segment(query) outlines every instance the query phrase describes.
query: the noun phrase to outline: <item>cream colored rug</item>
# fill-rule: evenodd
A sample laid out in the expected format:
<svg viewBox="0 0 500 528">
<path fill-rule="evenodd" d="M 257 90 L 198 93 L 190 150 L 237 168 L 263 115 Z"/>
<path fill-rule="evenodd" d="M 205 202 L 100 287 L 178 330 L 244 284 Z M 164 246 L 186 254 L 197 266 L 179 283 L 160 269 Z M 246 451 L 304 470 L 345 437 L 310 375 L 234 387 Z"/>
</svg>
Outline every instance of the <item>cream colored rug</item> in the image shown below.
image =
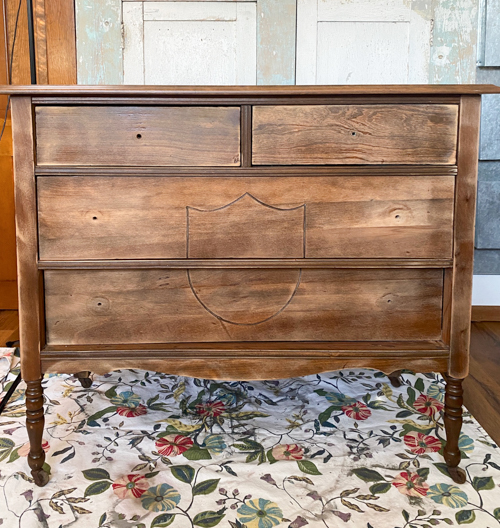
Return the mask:
<svg viewBox="0 0 500 528">
<path fill-rule="evenodd" d="M 449 478 L 441 453 L 445 437 L 442 418 L 444 383 L 438 374 L 419 375 L 403 374 L 404 386 L 394 390 L 382 372 L 356 369 L 277 381 L 257 382 L 223 382 L 179 377 L 144 371 L 125 370 L 95 377 L 91 389 L 84 389 L 71 376 L 52 376 L 45 379 L 46 415 L 44 442 L 51 479 L 44 489 L 33 486 L 26 458 L 29 449 L 24 422 L 23 383 L 0 418 L 0 525 L 12 528 L 83 526 L 91 528 L 220 527 L 245 528 L 299 527 L 428 528 L 435 526 L 470 524 L 478 528 L 500 527 L 500 450 L 470 415 L 466 415 L 460 442 L 468 482 L 459 486 Z M 0 367 L 8 376 L 1 384 L 4 392 L 18 371 L 18 360 L 9 349 L 0 349 Z"/>
</svg>

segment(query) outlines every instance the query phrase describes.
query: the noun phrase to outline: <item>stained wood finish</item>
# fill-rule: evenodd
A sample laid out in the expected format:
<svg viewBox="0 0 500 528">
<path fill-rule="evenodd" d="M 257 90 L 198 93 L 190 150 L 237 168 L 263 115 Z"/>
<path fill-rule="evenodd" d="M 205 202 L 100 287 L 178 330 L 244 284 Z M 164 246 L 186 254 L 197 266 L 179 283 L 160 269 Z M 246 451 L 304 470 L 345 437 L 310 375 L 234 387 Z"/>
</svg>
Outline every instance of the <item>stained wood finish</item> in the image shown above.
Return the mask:
<svg viewBox="0 0 500 528">
<path fill-rule="evenodd" d="M 444 418 L 447 440 L 444 449 L 444 457 L 450 473 L 454 481 L 460 484 L 464 483 L 466 479 L 465 473 L 462 469 L 458 468 L 461 458 L 461 454 L 458 443 L 462 424 L 462 415 L 463 397 L 462 380 L 447 376 L 446 379 L 446 386 Z"/>
<path fill-rule="evenodd" d="M 500 306 L 472 306 L 471 320 L 474 322 L 496 321 L 499 322 L 500 320 Z"/>
<path fill-rule="evenodd" d="M 42 419 L 40 381 L 42 368 L 57 372 L 102 372 L 121 367 L 150 368 L 174 374 L 225 379 L 273 379 L 355 366 L 377 368 L 391 375 L 403 367 L 420 371 L 447 370 L 446 424 L 448 439 L 445 455 L 453 479 L 463 481 L 456 454 L 461 422 L 461 379 L 467 375 L 480 93 L 500 93 L 495 86 L 312 87 L 151 87 L 15 87 L 14 125 L 21 315 L 22 372 L 32 392 L 31 416 L 32 466 L 37 485 L 46 481 L 40 470 Z M 39 115 L 37 152 L 33 151 L 32 101 Z M 153 129 L 157 140 L 135 150 L 136 142 L 148 139 Z M 41 263 L 37 261 L 37 218 L 39 223 Z M 34 158 L 40 208 L 36 209 Z M 251 152 L 255 162 L 270 164 L 250 166 Z"/>
<path fill-rule="evenodd" d="M 235 107 L 224 108 L 202 107 L 162 107 L 156 108 L 134 107 L 37 107 L 36 114 L 37 146 L 37 165 L 64 164 L 68 165 L 163 166 L 181 165 L 188 166 L 208 166 L 212 165 L 235 166 L 240 165 L 240 109 Z"/>
<path fill-rule="evenodd" d="M 40 345 L 42 341 L 41 324 L 43 314 L 40 309 L 39 284 L 40 277 L 37 268 L 37 227 L 36 196 L 34 170 L 34 144 L 32 110 L 30 97 L 24 96 L 12 99 L 13 136 L 14 144 L 14 164 L 17 252 L 20 342 L 21 352 L 21 371 L 24 381 L 35 381 L 41 379 L 41 369 L 39 355 Z"/>
<path fill-rule="evenodd" d="M 253 164 L 261 165 L 302 164 L 306 165 L 317 164 L 455 164 L 456 155 L 458 105 L 315 105 L 309 106 L 255 106 L 253 110 Z"/>
<path fill-rule="evenodd" d="M 266 380 L 302 376 L 348 368 L 373 368 L 390 374 L 402 361 L 402 357 L 379 357 L 369 356 L 359 357 L 355 355 L 341 358 L 330 357 L 321 359 L 313 358 L 307 360 L 289 357 L 284 361 L 280 361 L 275 358 L 231 358 L 226 356 L 218 357 L 211 361 L 201 357 L 189 359 L 181 357 L 141 358 L 136 356 L 132 359 L 124 357 L 113 359 L 82 355 L 72 359 L 65 354 L 49 359 L 42 359 L 45 372 L 72 373 L 78 368 L 92 368 L 96 374 L 103 374 L 117 369 L 138 368 L 156 371 L 168 370 L 169 374 L 173 375 L 225 380 Z M 414 371 L 419 372 L 438 371 L 446 367 L 446 358 L 428 356 L 424 358 L 404 358 L 405 364 Z"/>
<path fill-rule="evenodd" d="M 30 444 L 30 451 L 28 455 L 28 463 L 31 469 L 31 473 L 37 486 L 44 486 L 49 481 L 49 476 L 43 468 L 45 457 L 45 453 L 42 447 L 42 439 L 44 427 L 43 391 L 41 383 L 41 378 L 37 380 L 30 380 L 26 381 L 26 421 L 28 436 Z"/>
<path fill-rule="evenodd" d="M 500 87 L 490 84 L 422 84 L 389 84 L 387 85 L 343 85 L 251 86 L 166 86 L 150 85 L 134 86 L 112 85 L 44 86 L 6 86 L 0 87 L 0 94 L 28 95 L 49 95 L 53 96 L 62 95 L 66 97 L 74 95 L 78 95 L 86 97 L 99 95 L 117 97 L 135 96 L 145 98 L 160 96 L 170 96 L 181 97 L 186 96 L 197 97 L 209 95 L 218 97 L 229 95 L 239 98 L 253 96 L 291 96 L 295 97 L 305 95 L 310 97 L 343 95 L 351 97 L 356 96 L 378 95 L 382 97 L 404 95 L 412 96 L 425 95 L 479 95 L 489 93 L 500 93 Z"/>
<path fill-rule="evenodd" d="M 442 274 L 439 270 L 371 270 L 369 275 L 362 270 L 189 270 L 93 271 L 45 271 L 47 343 L 52 344 L 186 342 L 190 341 L 343 340 L 392 340 L 439 339 L 441 331 L 441 308 Z"/>
<path fill-rule="evenodd" d="M 464 379 L 468 375 L 469 361 L 470 331 L 474 242 L 474 236 L 479 138 L 480 98 L 476 96 L 463 96 L 460 108 L 460 126 L 458 140 L 459 147 L 455 205 L 454 252 L 454 264 L 452 281 L 453 301 L 451 311 L 450 342 L 451 352 L 448 372 L 450 376 L 459 379 Z"/>
<path fill-rule="evenodd" d="M 146 177 L 109 178 L 103 177 L 38 177 L 40 256 L 42 260 L 165 258 L 171 259 L 272 258 L 447 258 L 451 258 L 454 192 L 454 176 L 438 176 L 407 177 L 403 175 L 388 178 L 383 176 L 321 177 L 190 178 Z"/>
</svg>

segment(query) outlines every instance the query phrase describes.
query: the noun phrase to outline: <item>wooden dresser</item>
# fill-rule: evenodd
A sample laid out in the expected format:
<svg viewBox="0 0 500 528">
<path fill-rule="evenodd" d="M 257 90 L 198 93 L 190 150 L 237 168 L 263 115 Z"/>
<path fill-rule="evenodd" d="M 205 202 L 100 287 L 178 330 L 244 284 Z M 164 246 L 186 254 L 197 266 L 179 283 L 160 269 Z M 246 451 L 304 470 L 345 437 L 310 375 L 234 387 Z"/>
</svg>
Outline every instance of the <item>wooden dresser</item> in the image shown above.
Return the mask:
<svg viewBox="0 0 500 528">
<path fill-rule="evenodd" d="M 272 379 L 358 366 L 384 370 L 396 384 L 397 370 L 440 371 L 447 375 L 445 460 L 455 481 L 463 482 L 458 441 L 462 418 L 462 379 L 468 374 L 468 361 L 475 202 L 481 93 L 500 92 L 495 86 L 458 86 L 204 87 L 4 87 L 0 93 L 12 93 L 22 375 L 27 384 L 27 424 L 31 447 L 29 463 L 38 486 L 49 479 L 42 468 L 43 401 L 41 379 L 43 372 L 76 373 L 84 385 L 90 383 L 89 372 L 103 373 L 118 368 L 146 368 L 173 374 L 222 379 Z"/>
</svg>

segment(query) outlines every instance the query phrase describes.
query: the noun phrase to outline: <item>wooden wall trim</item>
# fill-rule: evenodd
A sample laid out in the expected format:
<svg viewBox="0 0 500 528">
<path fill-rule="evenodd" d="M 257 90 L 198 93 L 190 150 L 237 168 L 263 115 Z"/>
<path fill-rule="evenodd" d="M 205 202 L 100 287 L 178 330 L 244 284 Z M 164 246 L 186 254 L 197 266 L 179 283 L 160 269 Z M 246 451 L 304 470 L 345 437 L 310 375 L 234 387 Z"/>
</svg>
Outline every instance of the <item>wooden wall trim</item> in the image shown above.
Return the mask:
<svg viewBox="0 0 500 528">
<path fill-rule="evenodd" d="M 500 306 L 472 306 L 472 314 L 471 318 L 472 322 L 489 322 L 493 321 L 498 322 L 500 321 Z"/>
</svg>

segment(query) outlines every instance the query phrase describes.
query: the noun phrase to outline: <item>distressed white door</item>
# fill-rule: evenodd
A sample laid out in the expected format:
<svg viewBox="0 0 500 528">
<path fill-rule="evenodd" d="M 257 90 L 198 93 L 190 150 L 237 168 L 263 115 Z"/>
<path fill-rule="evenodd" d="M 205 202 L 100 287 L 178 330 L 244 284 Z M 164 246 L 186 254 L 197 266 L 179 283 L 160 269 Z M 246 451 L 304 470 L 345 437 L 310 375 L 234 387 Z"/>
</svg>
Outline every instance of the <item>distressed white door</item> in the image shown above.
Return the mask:
<svg viewBox="0 0 500 528">
<path fill-rule="evenodd" d="M 297 84 L 361 84 L 458 83 L 474 82 L 475 72 L 475 50 L 477 6 L 476 0 L 456 0 L 449 2 L 438 0 L 417 1 L 407 0 L 297 0 L 297 65 L 296 74 Z"/>
<path fill-rule="evenodd" d="M 297 84 L 394 84 L 427 82 L 430 52 L 431 22 L 411 10 L 411 3 L 400 0 L 352 0 L 348 1 L 298 0 L 297 55 Z"/>
<path fill-rule="evenodd" d="M 187 1 L 130 2 L 123 2 L 123 24 L 124 36 L 123 67 L 125 84 L 202 85 L 224 85 L 233 84 L 253 85 L 257 83 L 256 1 Z"/>
</svg>

